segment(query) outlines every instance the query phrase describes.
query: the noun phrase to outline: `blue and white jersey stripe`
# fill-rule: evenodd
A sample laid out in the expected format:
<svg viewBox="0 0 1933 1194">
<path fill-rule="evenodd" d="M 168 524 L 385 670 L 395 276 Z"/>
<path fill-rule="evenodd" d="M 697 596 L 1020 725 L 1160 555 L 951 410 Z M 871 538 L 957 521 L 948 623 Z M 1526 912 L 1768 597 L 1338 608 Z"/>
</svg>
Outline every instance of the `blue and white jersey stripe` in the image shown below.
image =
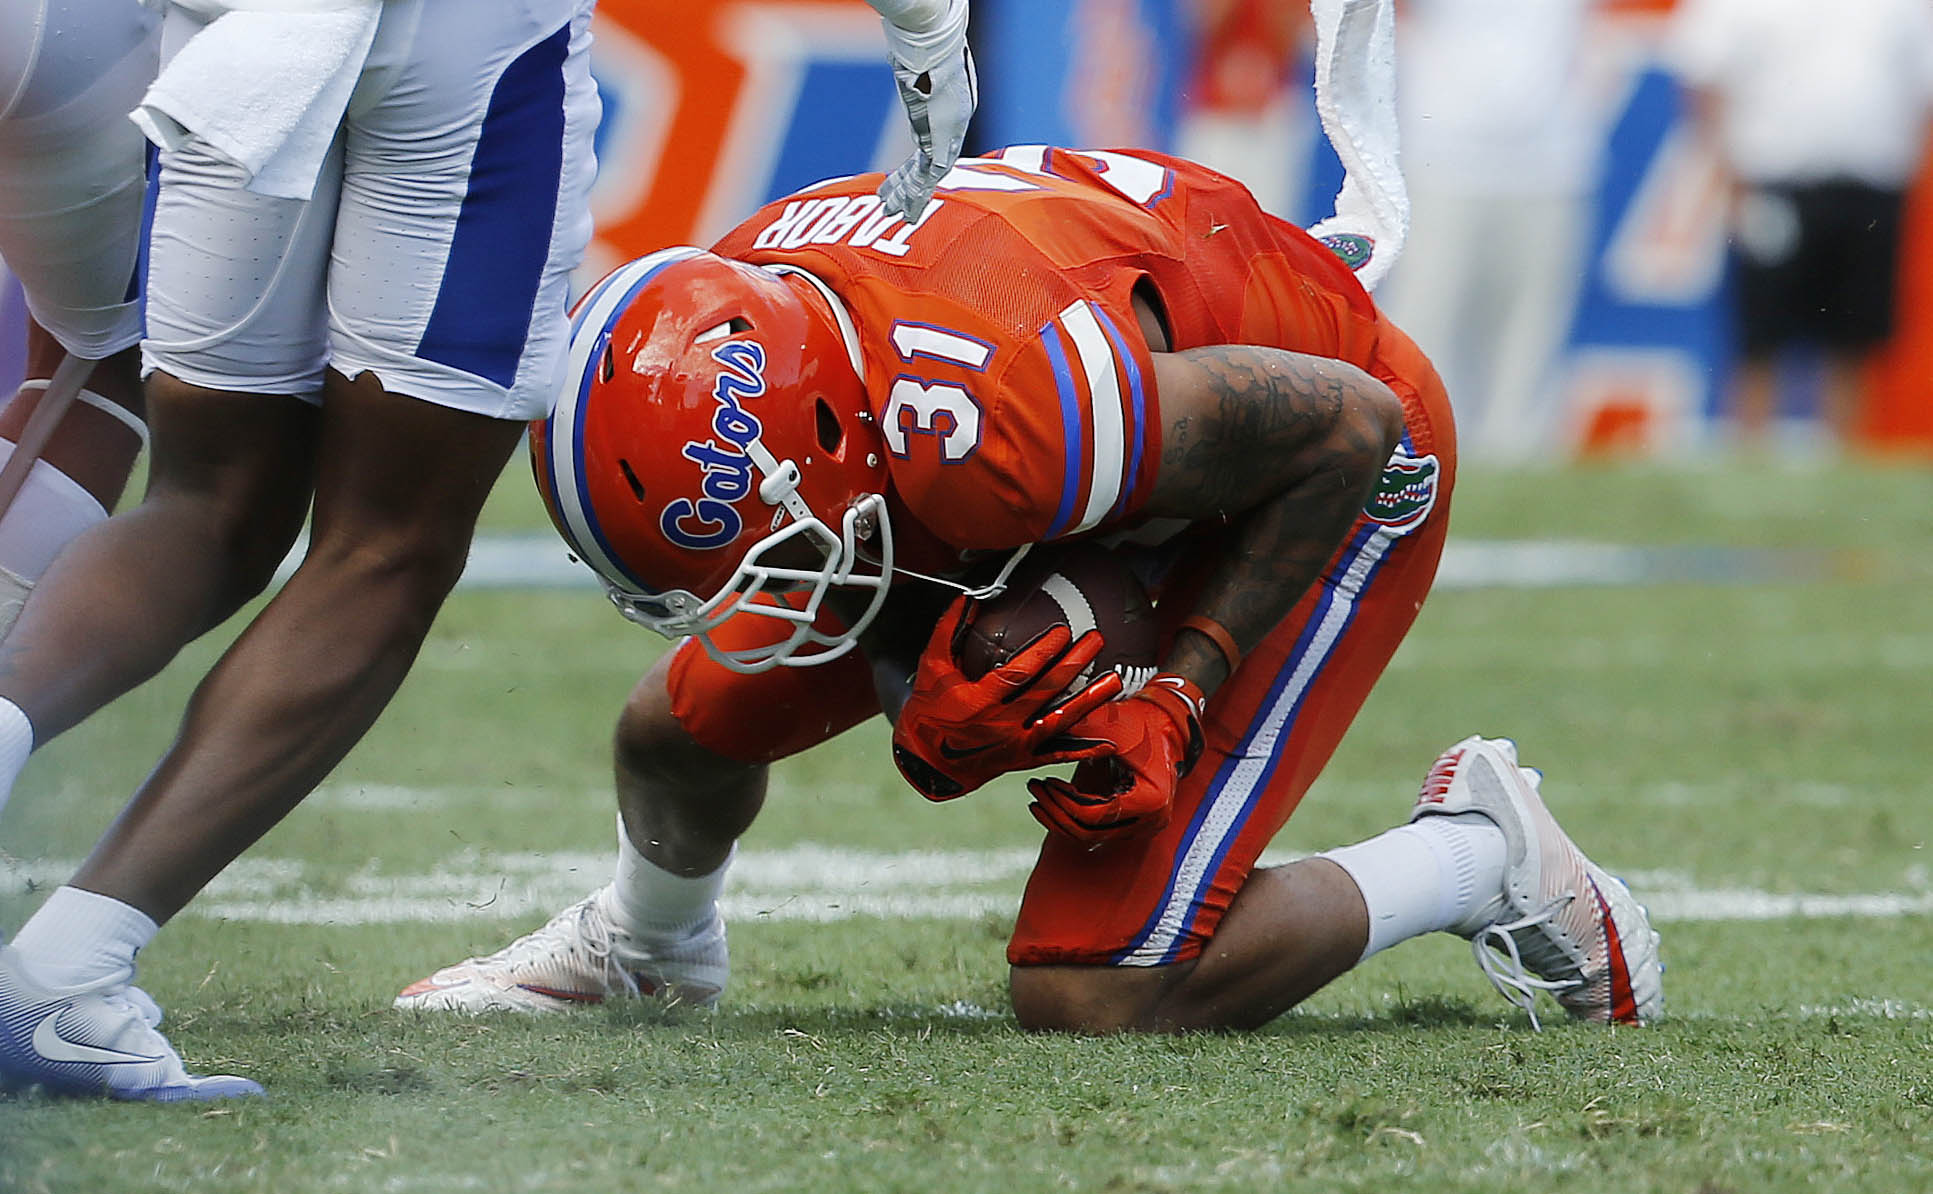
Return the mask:
<svg viewBox="0 0 1933 1194">
<path fill-rule="evenodd" d="M 1050 541 L 1064 533 L 1072 517 L 1079 486 L 1084 448 L 1083 422 L 1080 413 L 1080 396 L 1074 384 L 1072 372 L 1055 325 L 1050 323 L 1039 333 L 1054 376 L 1063 425 L 1063 442 L 1064 454 L 1062 491 L 1046 536 Z"/>
<path fill-rule="evenodd" d="M 1145 388 L 1139 364 L 1119 329 L 1103 309 L 1095 308 L 1095 313 L 1112 346 L 1125 374 L 1129 392 L 1130 446 L 1124 472 L 1124 482 L 1113 512 L 1119 513 L 1126 509 L 1133 497 L 1140 474 L 1144 452 L 1147 413 Z"/>
<path fill-rule="evenodd" d="M 1065 456 L 1061 498 L 1046 537 L 1050 539 L 1091 530 L 1123 505 L 1137 473 L 1145 439 L 1145 395 L 1140 372 L 1116 326 L 1093 303 L 1079 299 L 1060 312 L 1040 333 L 1054 375 L 1063 425 Z M 1123 373 L 1132 399 L 1131 412 L 1124 410 Z M 1062 335 L 1074 349 L 1071 359 L 1062 344 Z"/>
<path fill-rule="evenodd" d="M 596 520 L 584 467 L 584 427 L 588 396 L 611 331 L 636 294 L 666 267 L 702 252 L 690 246 L 675 246 L 645 256 L 614 271 L 584 297 L 572 319 L 572 333 L 564 375 L 566 386 L 546 424 L 546 453 L 542 462 L 544 486 L 573 550 L 598 573 L 608 578 L 624 577 L 638 592 L 652 591 L 621 565 Z"/>
<path fill-rule="evenodd" d="M 1121 491 L 1126 460 L 1126 437 L 1121 404 L 1121 388 L 1112 350 L 1089 302 L 1078 302 L 1061 311 L 1059 318 L 1073 343 L 1089 390 L 1093 451 L 1087 503 L 1073 533 L 1090 530 L 1108 514 Z"/>
</svg>

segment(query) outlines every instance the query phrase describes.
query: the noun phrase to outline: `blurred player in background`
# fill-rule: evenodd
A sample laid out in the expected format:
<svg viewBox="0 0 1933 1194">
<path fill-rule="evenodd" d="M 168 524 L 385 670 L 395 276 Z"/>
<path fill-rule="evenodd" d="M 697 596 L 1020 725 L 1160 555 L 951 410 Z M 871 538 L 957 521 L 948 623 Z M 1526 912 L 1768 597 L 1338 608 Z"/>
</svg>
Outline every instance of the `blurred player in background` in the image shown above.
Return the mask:
<svg viewBox="0 0 1933 1194">
<path fill-rule="evenodd" d="M 916 225 L 881 220 L 870 176 L 826 184 L 767 206 L 713 247 L 664 250 L 617 270 L 583 300 L 571 349 L 575 387 L 533 437 L 534 465 L 557 526 L 633 620 L 684 640 L 638 684 L 617 726 L 619 849 L 615 881 L 499 953 L 442 969 L 399 995 L 401 1008 L 553 1010 L 641 992 L 706 1004 L 725 987 L 729 957 L 717 900 L 736 841 L 762 806 L 768 766 L 884 711 L 902 774 L 929 800 L 956 799 L 1003 773 L 1074 761 L 1073 777 L 1031 779 L 1032 810 L 1048 831 L 1008 948 L 1014 1008 L 1023 1026 L 1092 1032 L 1262 1025 L 1376 951 L 1433 929 L 1470 937 L 1499 987 L 1527 1008 L 1540 987 L 1584 1021 L 1646 1023 L 1662 1011 L 1655 935 L 1627 890 L 1583 857 L 1550 816 L 1509 742 L 1469 738 L 1438 758 L 1406 827 L 1284 868 L 1254 864 L 1321 769 L 1426 598 L 1443 544 L 1457 459 L 1448 400 L 1431 366 L 1326 245 L 1260 210 L 1240 185 L 1197 164 L 1138 151 L 1072 151 L 1034 146 L 960 163 Z M 1045 712 L 1099 645 L 1060 628 L 978 680 L 966 678 L 951 646 L 967 598 L 1021 548 L 1093 537 L 1138 541 L 1166 638 L 1158 675 L 1129 695 L 1112 674 Z"/>
<path fill-rule="evenodd" d="M 1742 359 L 1731 385 L 1730 408 L 1742 446 L 1764 445 L 1779 404 L 1779 366 L 1799 347 L 1822 351 L 1817 411 L 1830 439 L 1843 442 L 1864 408 L 1864 370 L 1872 355 L 1893 333 L 1904 195 L 1920 168 L 1933 101 L 1933 10 L 1922 0 L 1683 0 L 1668 34 L 1667 57 L 1689 90 L 1699 127 L 1728 176 L 1732 251 L 1736 283 L 1736 335 Z"/>
<path fill-rule="evenodd" d="M 136 114 L 162 150 L 143 353 L 156 447 L 147 497 L 78 540 L 47 575 L 0 653 L 0 792 L 10 789 L 29 751 L 155 673 L 180 648 L 263 590 L 314 506 L 305 559 L 198 687 L 176 741 L 70 884 L 57 889 L 0 954 L 0 1083 L 133 1099 L 201 1099 L 260 1093 L 247 1078 L 191 1076 L 158 1029 L 159 1010 L 132 985 L 135 953 L 213 876 L 299 802 L 363 735 L 400 683 L 465 560 L 476 514 L 529 420 L 549 411 L 564 374 L 567 280 L 586 247 L 598 98 L 587 66 L 593 0 L 538 0 L 508 7 L 446 0 L 332 0 L 293 7 L 176 0 L 162 24 L 162 71 Z M 919 149 L 908 164 L 878 183 L 880 208 L 914 217 L 958 150 L 974 101 L 964 0 L 876 0 Z"/>
<path fill-rule="evenodd" d="M 0 412 L 0 635 L 4 635 L 39 576 L 69 540 L 107 517 L 146 438 L 139 375 L 140 310 L 134 287 L 146 174 L 145 141 L 126 116 L 152 81 L 157 67 L 159 17 L 134 0 L 22 0 L 0 9 L 0 256 L 23 284 L 30 315 L 26 381 Z M 63 359 L 72 357 L 67 388 L 34 419 Z M 31 424 L 35 431 L 17 462 L 13 456 Z"/>
<path fill-rule="evenodd" d="M 1551 443 L 1559 401 L 1560 365 L 1588 244 L 1602 146 L 1582 54 L 1595 0 L 1405 0 L 1399 68 L 1404 170 L 1414 203 L 1410 246 L 1379 299 L 1436 363 L 1453 398 L 1466 458 L 1523 462 Z"/>
<path fill-rule="evenodd" d="M 1309 34 L 1310 14 L 1303 6 L 1273 0 L 1196 0 L 1188 7 L 1195 23 L 1195 48 L 1187 90 L 1190 103 L 1177 131 L 1179 154 L 1242 181 L 1264 210 L 1281 216 L 1294 208 L 1292 180 L 1301 173 L 1296 159 L 1309 148 L 1300 131 L 1294 106 L 1303 99 L 1292 84 L 1297 56 Z"/>
</svg>

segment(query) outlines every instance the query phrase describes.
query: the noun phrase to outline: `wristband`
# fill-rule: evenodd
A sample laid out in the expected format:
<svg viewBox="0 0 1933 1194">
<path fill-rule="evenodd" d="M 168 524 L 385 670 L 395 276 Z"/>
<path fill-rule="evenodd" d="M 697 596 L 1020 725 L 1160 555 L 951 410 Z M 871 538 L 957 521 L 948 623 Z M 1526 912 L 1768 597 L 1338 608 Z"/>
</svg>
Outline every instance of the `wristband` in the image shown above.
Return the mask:
<svg viewBox="0 0 1933 1194">
<path fill-rule="evenodd" d="M 1222 655 L 1230 675 L 1234 673 L 1242 660 L 1242 653 L 1230 632 L 1217 621 L 1202 615 L 1191 615 L 1180 622 L 1176 631 L 1184 629 L 1193 631 L 1207 638 Z"/>
</svg>

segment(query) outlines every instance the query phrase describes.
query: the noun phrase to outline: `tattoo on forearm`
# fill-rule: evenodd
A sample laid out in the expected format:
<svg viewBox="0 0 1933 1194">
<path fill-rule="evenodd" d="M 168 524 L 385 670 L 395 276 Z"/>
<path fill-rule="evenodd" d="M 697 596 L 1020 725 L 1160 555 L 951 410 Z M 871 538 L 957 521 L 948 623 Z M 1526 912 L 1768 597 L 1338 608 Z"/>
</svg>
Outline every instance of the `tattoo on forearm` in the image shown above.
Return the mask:
<svg viewBox="0 0 1933 1194">
<path fill-rule="evenodd" d="M 1166 428 L 1162 456 L 1162 488 L 1198 512 L 1216 511 L 1234 524 L 1228 552 L 1196 603 L 1196 609 L 1222 623 L 1246 652 L 1283 618 L 1318 576 L 1367 500 L 1389 451 L 1386 388 L 1345 363 L 1247 345 L 1192 350 L 1185 355 L 1218 400 Z M 1222 680 L 1219 652 L 1192 635 L 1181 635 L 1167 664 L 1211 685 Z"/>
<path fill-rule="evenodd" d="M 1337 424 L 1346 403 L 1348 380 L 1319 359 L 1286 353 L 1266 355 L 1248 346 L 1222 346 L 1192 350 L 1186 354 L 1204 382 L 1220 396 L 1213 417 L 1179 420 L 1165 431 L 1162 475 L 1192 493 L 1194 499 L 1231 513 L 1245 509 L 1256 501 L 1254 477 L 1250 471 L 1229 468 L 1231 455 L 1290 453 L 1304 451 Z"/>
</svg>

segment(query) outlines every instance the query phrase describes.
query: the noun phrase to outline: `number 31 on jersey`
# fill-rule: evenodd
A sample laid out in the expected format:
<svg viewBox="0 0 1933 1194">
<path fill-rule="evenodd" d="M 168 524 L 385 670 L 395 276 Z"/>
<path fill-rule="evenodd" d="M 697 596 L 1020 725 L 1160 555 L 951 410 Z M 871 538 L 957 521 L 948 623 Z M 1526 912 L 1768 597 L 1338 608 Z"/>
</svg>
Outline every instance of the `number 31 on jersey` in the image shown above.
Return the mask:
<svg viewBox="0 0 1933 1194">
<path fill-rule="evenodd" d="M 993 353 L 993 346 L 976 338 L 936 326 L 896 320 L 889 336 L 906 370 L 894 378 L 881 419 L 881 431 L 890 452 L 901 460 L 910 456 L 912 436 L 933 436 L 943 463 L 954 464 L 969 458 L 980 443 L 982 410 L 978 402 L 964 385 L 910 372 L 924 360 L 957 366 L 973 373 L 983 373 Z"/>
</svg>

